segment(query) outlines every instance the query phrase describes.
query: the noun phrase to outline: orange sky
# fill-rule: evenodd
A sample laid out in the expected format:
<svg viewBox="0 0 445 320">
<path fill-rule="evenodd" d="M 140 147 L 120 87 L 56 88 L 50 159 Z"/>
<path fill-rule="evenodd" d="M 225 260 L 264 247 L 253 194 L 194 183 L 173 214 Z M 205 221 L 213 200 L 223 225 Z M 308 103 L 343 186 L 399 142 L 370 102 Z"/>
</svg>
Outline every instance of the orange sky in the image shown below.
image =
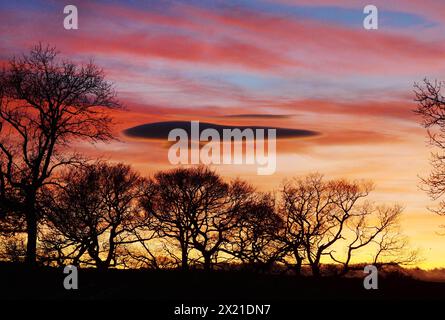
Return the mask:
<svg viewBox="0 0 445 320">
<path fill-rule="evenodd" d="M 266 1 L 243 0 L 224 2 L 177 1 L 128 3 L 116 1 L 70 1 L 79 8 L 79 30 L 63 30 L 63 5 L 56 1 L 39 0 L 22 3 L 1 3 L 0 44 L 0 63 L 15 54 L 25 51 L 39 40 L 57 46 L 64 56 L 77 61 L 85 61 L 90 58 L 105 69 L 108 78 L 115 82 L 119 97 L 129 111 L 116 114 L 116 133 L 121 141 L 91 146 L 80 144 L 75 147 L 93 156 L 103 156 L 111 160 L 131 163 L 144 174 L 168 167 L 166 142 L 130 139 L 122 134 L 123 129 L 146 123 L 177 120 L 188 121 L 194 120 L 229 125 L 282 127 L 318 131 L 320 135 L 306 139 L 278 140 L 277 171 L 273 176 L 257 176 L 255 166 L 215 166 L 223 176 L 246 178 L 263 190 L 277 189 L 282 179 L 317 171 L 331 177 L 363 178 L 374 180 L 376 188 L 371 197 L 375 201 L 404 204 L 403 228 L 413 247 L 421 248 L 424 259 L 419 265 L 426 268 L 445 266 L 445 239 L 437 234 L 445 220 L 425 209 L 432 203 L 418 187 L 420 176 L 429 172 L 429 151 L 426 135 L 413 113 L 413 83 L 424 78 L 445 79 L 445 35 L 444 31 L 445 2 L 432 0 L 388 1 L 372 1 L 379 9 L 379 30 L 368 31 L 362 28 L 363 10 L 368 1 L 344 0 L 296 0 Z M 255 114 L 268 114 L 276 117 L 256 117 Z"/>
</svg>

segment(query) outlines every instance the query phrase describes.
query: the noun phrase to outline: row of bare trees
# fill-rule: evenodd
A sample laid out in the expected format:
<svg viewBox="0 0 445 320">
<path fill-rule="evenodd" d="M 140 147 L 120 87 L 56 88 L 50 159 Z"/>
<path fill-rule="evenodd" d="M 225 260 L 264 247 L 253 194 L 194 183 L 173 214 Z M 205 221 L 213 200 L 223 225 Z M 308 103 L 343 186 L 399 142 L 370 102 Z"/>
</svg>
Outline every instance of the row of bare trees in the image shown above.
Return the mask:
<svg viewBox="0 0 445 320">
<path fill-rule="evenodd" d="M 355 262 L 390 263 L 408 263 L 414 261 L 415 255 L 406 249 L 406 240 L 398 231 L 398 220 L 403 209 L 398 206 L 389 207 L 377 206 L 363 200 L 373 187 L 367 182 L 351 182 L 344 180 L 325 180 L 319 173 L 284 182 L 278 196 L 256 191 L 253 186 L 242 180 L 224 181 L 215 171 L 203 166 L 162 171 L 149 178 L 144 178 L 125 165 L 99 162 L 74 167 L 63 174 L 55 184 L 45 187 L 42 199 L 42 217 L 38 255 L 40 263 L 61 265 L 70 264 L 92 266 L 102 269 L 116 266 L 155 268 L 180 267 L 185 271 L 192 266 L 208 270 L 226 265 L 252 268 L 257 271 L 268 271 L 277 265 L 301 275 L 303 265 L 308 265 L 314 276 L 320 276 L 322 263 L 334 263 L 340 266 L 338 274 L 346 274 L 354 258 L 353 254 L 361 250 L 365 257 L 357 256 Z"/>
<path fill-rule="evenodd" d="M 278 195 L 257 192 L 253 186 L 242 180 L 225 181 L 216 173 L 205 167 L 200 167 L 159 172 L 153 178 L 144 178 L 124 164 L 91 163 L 70 150 L 72 143 L 80 140 L 94 142 L 113 139 L 109 110 L 121 108 L 111 83 L 105 80 L 102 70 L 93 64 L 79 65 L 59 58 L 54 48 L 37 45 L 29 54 L 11 59 L 8 66 L 0 72 L 0 225 L 1 255 L 10 260 L 24 260 L 28 264 L 79 264 L 104 269 L 117 266 L 162 268 L 179 266 L 184 270 L 199 265 L 206 269 L 234 264 L 265 270 L 277 265 L 285 266 L 300 274 L 303 266 L 308 265 L 315 276 L 321 273 L 321 264 L 329 261 L 341 266 L 341 274 L 348 272 L 352 261 L 395 262 L 411 262 L 415 257 L 405 251 L 406 241 L 397 228 L 402 209 L 398 206 L 389 207 L 377 206 L 365 200 L 372 187 L 369 183 L 334 180 L 327 181 L 317 174 L 284 182 Z"/>
</svg>

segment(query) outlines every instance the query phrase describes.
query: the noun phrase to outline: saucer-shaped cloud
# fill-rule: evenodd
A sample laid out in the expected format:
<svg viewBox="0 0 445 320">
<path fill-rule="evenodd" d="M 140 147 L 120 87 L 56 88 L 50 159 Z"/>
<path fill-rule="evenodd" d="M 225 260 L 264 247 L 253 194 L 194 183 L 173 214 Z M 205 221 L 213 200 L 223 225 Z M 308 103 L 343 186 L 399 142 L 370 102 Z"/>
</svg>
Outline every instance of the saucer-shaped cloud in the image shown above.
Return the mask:
<svg viewBox="0 0 445 320">
<path fill-rule="evenodd" d="M 182 129 L 186 131 L 190 138 L 191 132 L 191 122 L 185 121 L 167 121 L 163 122 L 149 123 L 129 128 L 123 131 L 126 136 L 135 138 L 154 139 L 158 139 L 167 140 L 170 131 L 174 129 Z M 214 124 L 212 123 L 199 122 L 199 131 L 201 132 L 206 129 L 215 129 L 220 135 L 222 138 L 224 129 L 239 129 L 242 131 L 245 129 L 253 129 L 255 134 L 256 129 L 264 129 L 266 137 L 267 135 L 268 129 L 276 129 L 276 135 L 277 139 L 301 138 L 314 136 L 319 134 L 318 132 L 314 131 L 299 129 L 258 126 L 235 126 Z"/>
</svg>

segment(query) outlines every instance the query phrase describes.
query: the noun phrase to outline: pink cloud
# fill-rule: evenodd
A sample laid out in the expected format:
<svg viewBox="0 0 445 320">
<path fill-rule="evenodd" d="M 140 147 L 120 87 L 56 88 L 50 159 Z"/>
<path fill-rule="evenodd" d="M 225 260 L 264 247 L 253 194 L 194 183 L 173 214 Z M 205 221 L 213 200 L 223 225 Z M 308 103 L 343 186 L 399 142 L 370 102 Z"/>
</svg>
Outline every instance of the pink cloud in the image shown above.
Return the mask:
<svg viewBox="0 0 445 320">
<path fill-rule="evenodd" d="M 7 35 L 9 28 L 3 27 L 0 32 L 9 42 L 32 43 L 38 39 L 54 43 L 65 52 L 116 57 L 128 59 L 132 56 L 149 59 L 157 59 L 179 63 L 186 63 L 193 68 L 236 68 L 270 74 L 294 74 L 298 72 L 316 72 L 336 74 L 380 74 L 387 72 L 402 75 L 424 72 L 431 69 L 445 69 L 445 44 L 421 40 L 413 36 L 384 32 L 367 32 L 361 29 L 353 29 L 333 24 L 327 24 L 309 20 L 300 21 L 293 18 L 247 10 L 223 11 L 214 11 L 188 6 L 178 6 L 179 14 L 174 16 L 152 12 L 143 12 L 121 7 L 107 7 L 103 9 L 110 21 L 118 22 L 118 25 L 107 25 L 101 17 L 92 15 L 85 18 L 88 29 L 71 34 L 60 28 L 54 29 L 53 22 L 42 23 L 30 30 L 27 24 L 20 26 L 20 35 L 12 38 Z M 6 15 L 7 25 L 14 25 L 19 19 Z M 29 17 L 29 21 L 43 20 L 35 14 Z M 322 6 L 325 2 L 319 1 L 314 3 Z M 344 0 L 344 6 L 352 2 Z M 164 26 L 160 30 L 154 27 Z M 109 32 L 113 36 L 105 36 Z"/>
<path fill-rule="evenodd" d="M 395 0 L 391 1 L 383 0 L 364 1 L 354 0 L 338 0 L 334 1 L 326 0 L 279 0 L 280 3 L 292 5 L 317 6 L 320 7 L 335 7 L 350 8 L 363 9 L 366 5 L 371 4 L 375 5 L 380 9 L 406 13 L 417 15 L 434 20 L 434 21 L 442 23 L 445 12 L 445 4 L 443 1 L 431 0 Z"/>
</svg>

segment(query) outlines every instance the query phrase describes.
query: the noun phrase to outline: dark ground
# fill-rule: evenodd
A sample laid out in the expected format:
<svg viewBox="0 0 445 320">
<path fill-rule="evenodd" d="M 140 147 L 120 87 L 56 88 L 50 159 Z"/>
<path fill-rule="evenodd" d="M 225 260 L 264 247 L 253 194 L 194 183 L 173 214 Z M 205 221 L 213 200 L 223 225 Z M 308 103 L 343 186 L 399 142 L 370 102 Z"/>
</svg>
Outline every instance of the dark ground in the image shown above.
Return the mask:
<svg viewBox="0 0 445 320">
<path fill-rule="evenodd" d="M 309 277 L 298 278 L 293 276 L 258 274 L 243 272 L 213 272 L 193 271 L 185 273 L 180 271 L 159 271 L 113 270 L 103 272 L 93 269 L 79 269 L 79 290 L 65 290 L 63 286 L 64 275 L 62 269 L 54 268 L 41 268 L 31 271 L 22 265 L 0 264 L 0 317 L 7 315 L 7 309 L 15 315 L 31 313 L 34 317 L 48 320 L 53 317 L 59 319 L 68 315 L 72 318 L 82 319 L 92 317 L 92 313 L 103 319 L 180 319 L 305 319 L 307 314 L 316 315 L 316 319 L 326 318 L 358 319 L 371 317 L 376 319 L 387 318 L 401 318 L 401 313 L 411 316 L 417 312 L 422 318 L 426 318 L 427 314 L 443 314 L 443 302 L 445 302 L 445 283 L 419 281 L 408 277 L 392 274 L 379 277 L 379 290 L 364 290 L 362 278 L 328 278 L 316 279 Z M 196 315 L 174 314 L 180 306 L 188 307 L 203 306 L 209 310 L 206 316 Z M 241 304 L 245 307 L 252 306 L 270 305 L 268 314 L 252 314 L 240 313 Z"/>
<path fill-rule="evenodd" d="M 280 275 L 254 274 L 240 271 L 234 272 L 223 271 L 208 273 L 201 271 L 192 271 L 185 273 L 178 271 L 159 271 L 113 270 L 102 272 L 92 269 L 79 269 L 79 290 L 64 290 L 63 280 L 66 275 L 59 268 L 40 268 L 31 272 L 22 265 L 8 264 L 0 264 L 0 300 L 26 299 L 49 300 L 79 300 L 107 300 L 112 299 L 161 301 L 181 301 L 186 302 L 201 301 L 205 302 L 240 301 L 282 301 L 359 300 L 440 300 L 445 302 L 445 283 L 427 282 L 396 275 L 379 276 L 379 290 L 364 290 L 362 278 L 327 278 L 316 279 L 309 277 L 298 278 L 294 276 Z"/>
</svg>

